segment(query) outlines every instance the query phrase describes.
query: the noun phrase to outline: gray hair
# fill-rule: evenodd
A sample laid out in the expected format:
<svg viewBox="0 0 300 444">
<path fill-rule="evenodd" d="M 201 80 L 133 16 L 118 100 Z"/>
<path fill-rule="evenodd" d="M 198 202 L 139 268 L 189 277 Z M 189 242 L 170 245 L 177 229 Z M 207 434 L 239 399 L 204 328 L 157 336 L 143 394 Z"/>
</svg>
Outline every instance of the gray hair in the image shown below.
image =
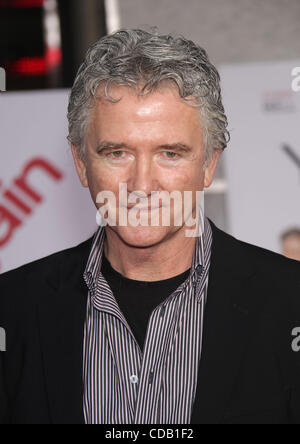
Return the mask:
<svg viewBox="0 0 300 444">
<path fill-rule="evenodd" d="M 105 97 L 112 102 L 118 101 L 109 95 L 109 88 L 112 84 L 129 86 L 135 89 L 138 94 L 147 94 L 154 90 L 164 81 L 171 81 L 177 85 L 180 97 L 193 105 L 190 98 L 194 98 L 199 109 L 204 133 L 204 141 L 206 160 L 210 159 L 213 154 L 214 150 L 225 150 L 230 137 L 227 128 L 227 119 L 222 102 L 219 73 L 209 60 L 205 50 L 193 42 L 180 36 L 160 35 L 155 31 L 132 30 L 124 29 L 102 38 L 89 48 L 84 61 L 79 69 L 70 95 L 68 109 L 69 132 L 68 140 L 78 148 L 80 157 L 84 159 L 85 149 L 85 137 L 89 122 L 89 118 L 97 96 L 97 91 L 100 84 L 104 85 Z"/>
</svg>

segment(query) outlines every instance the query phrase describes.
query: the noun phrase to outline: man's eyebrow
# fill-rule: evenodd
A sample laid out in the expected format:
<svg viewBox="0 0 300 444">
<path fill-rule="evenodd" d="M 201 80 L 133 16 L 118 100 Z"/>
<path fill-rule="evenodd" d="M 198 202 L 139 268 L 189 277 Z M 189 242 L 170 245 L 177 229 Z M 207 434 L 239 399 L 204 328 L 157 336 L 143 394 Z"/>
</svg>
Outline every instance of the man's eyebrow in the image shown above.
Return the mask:
<svg viewBox="0 0 300 444">
<path fill-rule="evenodd" d="M 125 148 L 129 148 L 129 146 L 127 144 L 123 143 L 118 143 L 107 141 L 103 141 L 98 145 L 97 150 L 98 152 L 106 150 L 117 149 Z"/>
<path fill-rule="evenodd" d="M 159 147 L 161 149 L 169 150 L 181 152 L 190 152 L 192 151 L 192 147 L 182 143 L 176 143 L 172 144 L 164 144 Z"/>
</svg>

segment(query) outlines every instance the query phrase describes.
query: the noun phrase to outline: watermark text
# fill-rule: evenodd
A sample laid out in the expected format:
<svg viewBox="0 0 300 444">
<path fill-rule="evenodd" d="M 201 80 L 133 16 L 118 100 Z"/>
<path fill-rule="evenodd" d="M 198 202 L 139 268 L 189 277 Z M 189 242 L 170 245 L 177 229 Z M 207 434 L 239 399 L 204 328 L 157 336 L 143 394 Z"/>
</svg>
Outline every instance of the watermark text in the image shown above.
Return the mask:
<svg viewBox="0 0 300 444">
<path fill-rule="evenodd" d="M 300 92 L 300 67 L 294 67 L 291 74 L 293 78 L 292 83 L 292 90 L 295 92 Z"/>
<path fill-rule="evenodd" d="M 1 327 L 0 328 L 0 352 L 5 352 L 6 350 L 6 334 L 5 330 Z"/>
<path fill-rule="evenodd" d="M 6 90 L 6 72 L 4 68 L 0 67 L 0 90 L 1 92 L 5 92 Z"/>
<path fill-rule="evenodd" d="M 299 352 L 300 350 L 300 327 L 295 327 L 292 331 L 292 335 L 294 338 L 292 342 L 292 350 L 295 352 Z"/>
<path fill-rule="evenodd" d="M 138 227 L 158 227 L 162 226 L 167 227 L 186 227 L 185 237 L 195 237 L 199 236 L 203 233 L 204 211 L 204 192 L 199 190 L 190 191 L 186 190 L 182 191 L 174 190 L 172 192 L 164 191 L 152 191 L 149 197 L 144 191 L 135 191 L 128 193 L 127 187 L 127 183 L 120 183 L 118 193 L 108 190 L 104 190 L 98 193 L 96 198 L 96 202 L 98 209 L 96 217 L 97 224 L 101 226 Z"/>
</svg>

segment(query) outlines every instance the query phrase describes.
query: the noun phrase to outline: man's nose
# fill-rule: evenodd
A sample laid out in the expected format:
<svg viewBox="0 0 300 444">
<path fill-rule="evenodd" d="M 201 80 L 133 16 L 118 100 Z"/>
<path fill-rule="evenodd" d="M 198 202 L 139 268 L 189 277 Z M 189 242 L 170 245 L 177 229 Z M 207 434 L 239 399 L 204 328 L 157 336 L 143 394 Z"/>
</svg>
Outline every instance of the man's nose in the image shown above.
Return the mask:
<svg viewBox="0 0 300 444">
<path fill-rule="evenodd" d="M 149 158 L 142 157 L 137 159 L 134 166 L 131 171 L 127 186 L 129 193 L 135 192 L 139 198 L 139 192 L 143 193 L 140 197 L 144 197 L 144 193 L 150 197 L 152 191 L 159 191 L 159 183 L 154 166 Z"/>
</svg>

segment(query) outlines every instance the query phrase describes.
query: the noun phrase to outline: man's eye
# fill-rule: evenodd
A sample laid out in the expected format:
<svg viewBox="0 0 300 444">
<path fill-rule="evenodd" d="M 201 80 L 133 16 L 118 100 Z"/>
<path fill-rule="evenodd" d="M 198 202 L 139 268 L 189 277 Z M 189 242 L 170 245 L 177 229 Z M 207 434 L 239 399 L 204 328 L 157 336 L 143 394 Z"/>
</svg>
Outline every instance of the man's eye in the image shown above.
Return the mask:
<svg viewBox="0 0 300 444">
<path fill-rule="evenodd" d="M 173 152 L 167 152 L 169 151 L 165 152 L 167 158 L 171 160 L 176 160 L 180 157 L 179 156 L 177 153 Z"/>
<path fill-rule="evenodd" d="M 108 156 L 114 159 L 118 159 L 123 157 L 124 151 L 118 150 L 119 151 L 115 151 L 108 154 Z"/>
</svg>

